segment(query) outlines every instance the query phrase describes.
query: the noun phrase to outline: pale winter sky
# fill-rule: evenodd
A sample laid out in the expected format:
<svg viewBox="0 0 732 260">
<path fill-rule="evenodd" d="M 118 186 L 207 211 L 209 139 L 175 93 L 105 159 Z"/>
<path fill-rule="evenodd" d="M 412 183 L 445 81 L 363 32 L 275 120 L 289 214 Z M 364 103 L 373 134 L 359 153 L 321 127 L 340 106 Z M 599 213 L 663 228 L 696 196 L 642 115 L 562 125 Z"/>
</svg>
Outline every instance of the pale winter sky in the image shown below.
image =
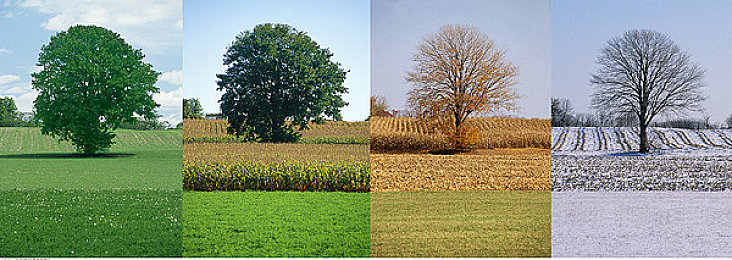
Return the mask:
<svg viewBox="0 0 732 260">
<path fill-rule="evenodd" d="M 597 56 L 608 40 L 632 29 L 651 29 L 667 35 L 683 49 L 691 55 L 694 62 L 706 69 L 704 93 L 709 97 L 703 104 L 706 109 L 705 113 L 693 113 L 688 116 L 702 117 L 708 114 L 713 122 L 721 122 L 732 113 L 732 40 L 732 1 L 724 0 L 626 0 L 604 1 L 570 0 L 552 0 L 552 96 L 571 99 L 576 111 L 586 112 L 590 110 L 592 88 L 589 83 L 590 74 L 597 71 Z"/>
<path fill-rule="evenodd" d="M 549 0 L 468 0 L 462 1 L 440 0 L 372 0 L 371 5 L 371 79 L 372 83 L 371 94 L 385 97 L 388 104 L 392 109 L 400 110 L 405 108 L 409 86 L 405 80 L 406 74 L 413 66 L 412 57 L 423 36 L 437 32 L 441 26 L 449 24 L 465 24 L 475 26 L 494 41 L 498 48 L 505 50 L 509 59 L 519 67 L 517 90 L 523 97 L 517 102 L 521 110 L 513 113 L 503 114 L 529 118 L 549 118 L 550 110 L 549 106 L 551 81 L 550 12 Z"/>
<path fill-rule="evenodd" d="M 88 0 L 5 0 L 0 7 L 0 71 L 0 96 L 13 97 L 20 111 L 30 112 L 37 93 L 31 89 L 31 73 L 37 70 L 36 64 L 41 47 L 49 42 L 51 36 L 74 25 L 80 24 L 101 26 L 120 34 L 125 41 L 136 49 L 141 49 L 146 56 L 145 61 L 152 64 L 154 69 L 162 74 L 158 79 L 157 85 L 162 91 L 153 97 L 161 106 L 157 112 L 164 117 L 160 119 L 174 125 L 181 121 L 182 87 L 182 0 L 110 0 L 106 1 Z"/>
<path fill-rule="evenodd" d="M 216 75 L 225 71 L 223 64 L 223 56 L 228 46 L 240 32 L 253 29 L 256 25 L 264 23 L 283 23 L 305 32 L 322 47 L 329 48 L 334 55 L 331 60 L 341 63 L 341 67 L 350 71 L 346 76 L 344 84 L 350 92 L 342 97 L 350 104 L 342 109 L 343 119 L 349 121 L 360 121 L 367 118 L 369 109 L 369 0 L 279 0 L 273 1 L 251 0 L 243 1 L 237 0 L 221 1 L 186 0 L 184 4 L 184 66 L 185 82 L 184 98 L 198 98 L 207 114 L 220 112 L 218 101 L 223 93 L 216 90 Z"/>
</svg>

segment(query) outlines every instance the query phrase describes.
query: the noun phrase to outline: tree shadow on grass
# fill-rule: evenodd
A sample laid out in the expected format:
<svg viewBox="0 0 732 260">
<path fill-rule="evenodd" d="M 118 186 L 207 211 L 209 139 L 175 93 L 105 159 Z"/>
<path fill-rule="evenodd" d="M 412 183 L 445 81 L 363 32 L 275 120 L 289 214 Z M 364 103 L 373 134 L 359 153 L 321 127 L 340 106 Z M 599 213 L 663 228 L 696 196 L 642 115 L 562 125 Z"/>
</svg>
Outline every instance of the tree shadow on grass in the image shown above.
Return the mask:
<svg viewBox="0 0 732 260">
<path fill-rule="evenodd" d="M 118 158 L 129 157 L 134 156 L 134 154 L 124 153 L 106 153 L 90 155 L 79 154 L 59 153 L 41 153 L 37 154 L 6 154 L 4 155 L 0 154 L 0 159 L 69 159 L 80 158 L 84 159 L 107 158 Z"/>
</svg>

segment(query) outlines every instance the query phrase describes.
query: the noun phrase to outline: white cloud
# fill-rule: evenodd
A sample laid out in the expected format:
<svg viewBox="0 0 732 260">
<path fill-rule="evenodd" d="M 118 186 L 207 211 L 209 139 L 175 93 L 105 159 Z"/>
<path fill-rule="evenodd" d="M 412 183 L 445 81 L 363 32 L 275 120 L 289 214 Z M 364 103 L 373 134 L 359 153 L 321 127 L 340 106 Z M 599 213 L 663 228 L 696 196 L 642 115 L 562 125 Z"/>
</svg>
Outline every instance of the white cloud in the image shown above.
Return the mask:
<svg viewBox="0 0 732 260">
<path fill-rule="evenodd" d="M 162 91 L 153 95 L 155 102 L 161 105 L 160 108 L 162 110 L 182 110 L 182 99 L 183 87 L 176 89 L 169 92 Z"/>
<path fill-rule="evenodd" d="M 33 106 L 33 102 L 37 96 L 37 92 L 32 89 L 30 82 L 20 82 L 20 77 L 15 75 L 2 75 L 0 78 L 0 96 L 10 97 L 14 99 L 19 111 L 28 112 L 32 110 Z"/>
<path fill-rule="evenodd" d="M 17 107 L 19 111 L 24 112 L 29 112 L 33 110 L 33 103 L 38 95 L 38 92 L 34 91 L 31 91 L 31 92 L 20 95 L 16 95 L 15 101 Z"/>
<path fill-rule="evenodd" d="M 11 51 L 6 49 L 0 48 L 0 53 L 10 53 Z"/>
<path fill-rule="evenodd" d="M 13 18 L 15 17 L 14 13 L 7 11 L 3 11 L 1 12 L 0 13 L 3 15 L 0 15 L 4 18 Z"/>
<path fill-rule="evenodd" d="M 181 70 L 177 70 L 173 71 L 167 72 L 161 74 L 158 79 L 162 82 L 166 82 L 175 85 L 183 85 L 183 74 Z"/>
<path fill-rule="evenodd" d="M 9 83 L 20 80 L 20 77 L 16 75 L 4 75 L 0 76 L 0 85 L 8 84 Z"/>
<path fill-rule="evenodd" d="M 42 23 L 41 27 L 48 30 L 57 31 L 67 30 L 70 26 L 79 24 L 86 25 L 92 24 L 104 27 L 119 33 L 136 48 L 142 48 L 146 51 L 153 52 L 162 52 L 173 47 L 180 48 L 182 37 L 182 0 L 109 0 L 105 1 L 89 0 L 26 0 L 20 3 L 21 7 L 36 9 L 40 12 L 53 15 L 48 20 Z"/>
</svg>

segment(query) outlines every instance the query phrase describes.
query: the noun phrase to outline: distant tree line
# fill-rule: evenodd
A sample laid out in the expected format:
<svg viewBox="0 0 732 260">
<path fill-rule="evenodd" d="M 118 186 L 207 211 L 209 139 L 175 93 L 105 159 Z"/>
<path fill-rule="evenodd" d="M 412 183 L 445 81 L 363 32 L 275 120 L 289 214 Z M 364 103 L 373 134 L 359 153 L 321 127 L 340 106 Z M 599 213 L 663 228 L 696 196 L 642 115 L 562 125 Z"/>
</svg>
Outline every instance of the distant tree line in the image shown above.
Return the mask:
<svg viewBox="0 0 732 260">
<path fill-rule="evenodd" d="M 10 97 L 0 97 L 0 127 L 33 127 L 38 126 L 38 122 L 33 112 L 19 112 L 16 105 L 14 100 Z"/>
<path fill-rule="evenodd" d="M 551 123 L 553 127 L 600 127 L 604 126 L 617 127 L 636 127 L 639 125 L 637 117 L 632 114 L 615 114 L 604 113 L 601 111 L 597 111 L 590 113 L 575 112 L 570 100 L 557 98 L 551 98 L 551 110 L 552 118 Z M 655 127 L 692 129 L 709 129 L 732 128 L 732 115 L 730 115 L 723 124 L 718 124 L 710 121 L 710 117 L 698 118 L 686 118 L 672 119 L 664 121 L 651 123 L 650 126 Z"/>
</svg>

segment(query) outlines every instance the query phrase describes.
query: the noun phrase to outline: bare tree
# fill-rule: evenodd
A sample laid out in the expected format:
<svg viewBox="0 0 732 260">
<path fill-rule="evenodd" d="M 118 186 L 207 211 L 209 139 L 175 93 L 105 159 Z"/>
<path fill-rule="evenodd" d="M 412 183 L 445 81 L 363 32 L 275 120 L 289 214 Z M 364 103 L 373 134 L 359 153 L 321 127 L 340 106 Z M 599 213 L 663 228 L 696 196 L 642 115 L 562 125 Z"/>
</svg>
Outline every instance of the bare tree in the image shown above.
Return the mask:
<svg viewBox="0 0 732 260">
<path fill-rule="evenodd" d="M 405 79 L 413 85 L 408 102 L 410 109 L 416 113 L 418 117 L 439 120 L 447 119 L 454 131 L 460 131 L 470 116 L 479 115 L 497 111 L 501 109 L 512 110 L 518 110 L 514 102 L 519 96 L 513 87 L 516 83 L 515 79 L 518 73 L 518 68 L 508 61 L 504 51 L 497 48 L 492 40 L 474 27 L 466 25 L 447 25 L 440 28 L 436 34 L 431 34 L 423 38 L 423 42 L 417 46 L 417 52 L 413 58 L 415 65 Z"/>
<path fill-rule="evenodd" d="M 381 116 L 388 112 L 389 108 L 384 97 L 375 95 L 372 95 L 370 99 L 370 116 Z"/>
<path fill-rule="evenodd" d="M 553 127 L 570 126 L 574 119 L 573 112 L 574 114 L 574 109 L 569 99 L 551 98 L 551 124 Z"/>
<path fill-rule="evenodd" d="M 658 32 L 649 30 L 632 30 L 608 41 L 606 47 L 602 49 L 597 61 L 600 67 L 596 73 L 591 75 L 590 83 L 596 88 L 593 97 L 593 106 L 599 110 L 612 114 L 621 115 L 625 113 L 632 113 L 638 117 L 640 145 L 639 152 L 648 153 L 648 141 L 647 128 L 656 116 L 669 113 L 679 114 L 688 111 L 696 111 L 701 110 L 700 104 L 705 98 L 702 93 L 704 70 L 691 61 L 691 56 L 685 52 L 667 36 Z"/>
</svg>

